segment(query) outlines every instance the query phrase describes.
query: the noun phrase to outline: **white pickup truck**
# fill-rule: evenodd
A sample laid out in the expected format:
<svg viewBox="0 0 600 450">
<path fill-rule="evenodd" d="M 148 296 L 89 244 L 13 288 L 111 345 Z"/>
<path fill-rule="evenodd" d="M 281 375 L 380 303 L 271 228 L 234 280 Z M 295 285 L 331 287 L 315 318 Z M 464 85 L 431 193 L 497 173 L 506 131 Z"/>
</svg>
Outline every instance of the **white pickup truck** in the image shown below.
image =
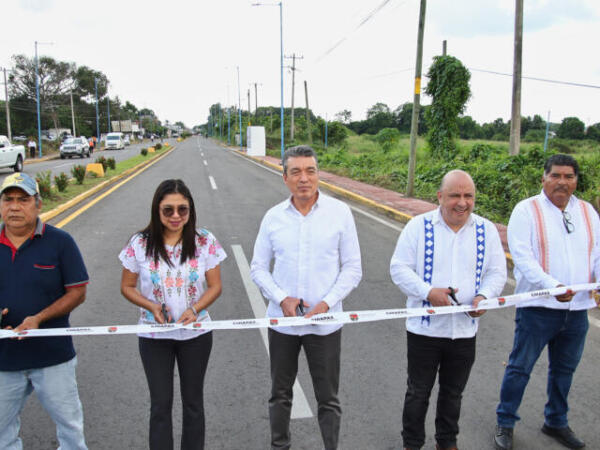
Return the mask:
<svg viewBox="0 0 600 450">
<path fill-rule="evenodd" d="M 25 159 L 25 149 L 23 145 L 12 145 L 6 136 L 0 134 L 0 168 L 13 168 L 15 172 L 21 172 L 23 169 L 23 163 Z"/>
</svg>

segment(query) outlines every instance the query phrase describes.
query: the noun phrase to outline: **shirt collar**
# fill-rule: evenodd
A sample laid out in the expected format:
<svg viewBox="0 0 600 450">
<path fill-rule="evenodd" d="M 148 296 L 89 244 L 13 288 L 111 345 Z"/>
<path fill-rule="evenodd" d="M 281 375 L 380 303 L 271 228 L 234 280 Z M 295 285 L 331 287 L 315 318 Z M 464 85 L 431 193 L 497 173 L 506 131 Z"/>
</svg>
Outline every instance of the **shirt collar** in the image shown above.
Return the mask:
<svg viewBox="0 0 600 450">
<path fill-rule="evenodd" d="M 439 205 L 437 209 L 433 211 L 432 222 L 434 224 L 441 224 L 445 226 L 449 229 L 451 230 L 451 229 L 444 220 Z M 467 222 L 463 226 L 458 232 L 463 229 L 463 228 L 472 226 L 474 222 L 473 213 L 470 213 Z"/>
<path fill-rule="evenodd" d="M 31 238 L 33 238 L 36 236 L 42 236 L 45 230 L 45 225 L 39 217 L 38 217 L 36 221 L 36 226 L 32 235 Z M 4 223 L 0 223 L 0 232 L 4 237 L 5 235 L 5 225 Z"/>
<path fill-rule="evenodd" d="M 284 209 L 289 209 L 293 210 L 297 212 L 297 208 L 293 205 L 292 201 L 292 197 L 291 195 L 285 200 L 284 205 Z M 319 191 L 321 190 L 317 190 L 317 195 L 318 193 L 317 199 L 315 203 L 311 208 L 311 212 L 319 207 L 323 194 Z"/>
<path fill-rule="evenodd" d="M 548 203 L 547 204 L 547 205 L 553 208 L 560 209 L 555 205 L 553 204 L 546 194 L 542 188 L 540 195 L 539 195 L 542 200 Z M 569 199 L 569 201 L 566 207 L 565 206 L 565 211 L 570 210 L 577 201 L 578 201 L 575 195 L 571 195 Z"/>
</svg>

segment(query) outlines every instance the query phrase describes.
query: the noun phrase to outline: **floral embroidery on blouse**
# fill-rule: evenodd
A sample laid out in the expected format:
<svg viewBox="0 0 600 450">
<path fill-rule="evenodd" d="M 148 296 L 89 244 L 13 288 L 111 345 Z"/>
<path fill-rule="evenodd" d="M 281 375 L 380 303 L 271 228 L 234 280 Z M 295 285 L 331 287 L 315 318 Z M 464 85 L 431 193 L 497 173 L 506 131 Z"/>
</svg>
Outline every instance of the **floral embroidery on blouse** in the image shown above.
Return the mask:
<svg viewBox="0 0 600 450">
<path fill-rule="evenodd" d="M 165 248 L 173 266 L 168 265 L 161 259 L 154 261 L 152 257 L 146 256 L 147 238 L 140 234 L 134 236 L 122 251 L 119 257 L 125 268 L 140 274 L 140 292 L 152 301 L 159 303 L 166 303 L 175 313 L 175 320 L 186 309 L 198 301 L 204 292 L 204 273 L 218 265 L 222 260 L 226 258 L 226 254 L 217 240 L 208 230 L 198 228 L 196 238 L 196 251 L 194 257 L 181 264 L 182 244 Z M 142 308 L 140 323 L 156 323 L 153 314 Z M 204 321 L 208 316 L 207 310 L 202 310 L 199 315 Z"/>
</svg>

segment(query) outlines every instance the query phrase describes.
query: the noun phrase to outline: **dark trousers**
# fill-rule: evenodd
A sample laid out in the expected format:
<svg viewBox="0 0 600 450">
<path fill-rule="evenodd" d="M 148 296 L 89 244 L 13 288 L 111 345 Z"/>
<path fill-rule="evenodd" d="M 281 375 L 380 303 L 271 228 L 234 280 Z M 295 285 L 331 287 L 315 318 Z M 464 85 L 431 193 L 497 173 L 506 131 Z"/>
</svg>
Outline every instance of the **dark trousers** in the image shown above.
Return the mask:
<svg viewBox="0 0 600 450">
<path fill-rule="evenodd" d="M 459 428 L 458 424 L 460 413 L 462 394 L 468 380 L 471 368 L 475 359 L 476 337 L 462 339 L 434 338 L 407 332 L 408 379 L 403 414 L 403 433 L 404 447 L 419 449 L 425 443 L 425 419 L 428 407 L 430 394 L 439 370 L 439 390 L 435 422 L 436 430 L 435 439 L 442 448 L 455 446 Z"/>
<path fill-rule="evenodd" d="M 204 449 L 205 432 L 205 422 L 203 400 L 203 383 L 212 346 L 212 333 L 208 332 L 190 340 L 157 339 L 139 338 L 139 350 L 149 387 L 151 404 L 149 432 L 149 450 L 173 450 L 172 414 L 173 394 L 174 362 L 177 361 L 180 380 L 180 389 L 182 401 L 183 419 L 181 446 L 182 450 L 199 450 Z"/>
<path fill-rule="evenodd" d="M 271 449 L 291 449 L 291 436 L 289 427 L 293 393 L 293 385 L 296 378 L 298 367 L 298 356 L 302 346 L 306 355 L 318 406 L 318 419 L 325 450 L 332 450 L 337 449 L 341 419 L 341 409 L 338 397 L 340 366 L 341 336 L 341 329 L 328 335 L 323 336 L 311 334 L 300 336 L 284 334 L 269 328 L 269 344 L 272 386 L 269 409 L 271 432 Z"/>
<path fill-rule="evenodd" d="M 35 158 L 36 148 L 34 147 L 29 147 L 30 155 L 31 158 Z"/>
</svg>

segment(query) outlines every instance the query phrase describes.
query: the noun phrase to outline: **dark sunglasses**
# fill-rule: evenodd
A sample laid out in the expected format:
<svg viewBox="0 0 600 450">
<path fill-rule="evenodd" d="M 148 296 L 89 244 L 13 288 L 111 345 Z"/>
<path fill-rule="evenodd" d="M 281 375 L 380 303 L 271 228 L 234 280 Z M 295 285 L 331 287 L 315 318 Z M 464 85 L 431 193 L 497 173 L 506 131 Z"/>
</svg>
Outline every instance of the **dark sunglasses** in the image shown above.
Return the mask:
<svg viewBox="0 0 600 450">
<path fill-rule="evenodd" d="M 574 225 L 571 221 L 571 217 L 569 213 L 566 211 L 562 211 L 563 221 L 566 230 L 569 234 L 573 232 L 574 232 Z"/>
<path fill-rule="evenodd" d="M 166 217 L 170 217 L 174 215 L 176 209 L 172 206 L 166 206 L 161 209 L 162 214 Z M 188 215 L 190 210 L 191 209 L 187 206 L 181 205 L 176 208 L 177 212 L 180 217 L 184 217 Z"/>
</svg>

